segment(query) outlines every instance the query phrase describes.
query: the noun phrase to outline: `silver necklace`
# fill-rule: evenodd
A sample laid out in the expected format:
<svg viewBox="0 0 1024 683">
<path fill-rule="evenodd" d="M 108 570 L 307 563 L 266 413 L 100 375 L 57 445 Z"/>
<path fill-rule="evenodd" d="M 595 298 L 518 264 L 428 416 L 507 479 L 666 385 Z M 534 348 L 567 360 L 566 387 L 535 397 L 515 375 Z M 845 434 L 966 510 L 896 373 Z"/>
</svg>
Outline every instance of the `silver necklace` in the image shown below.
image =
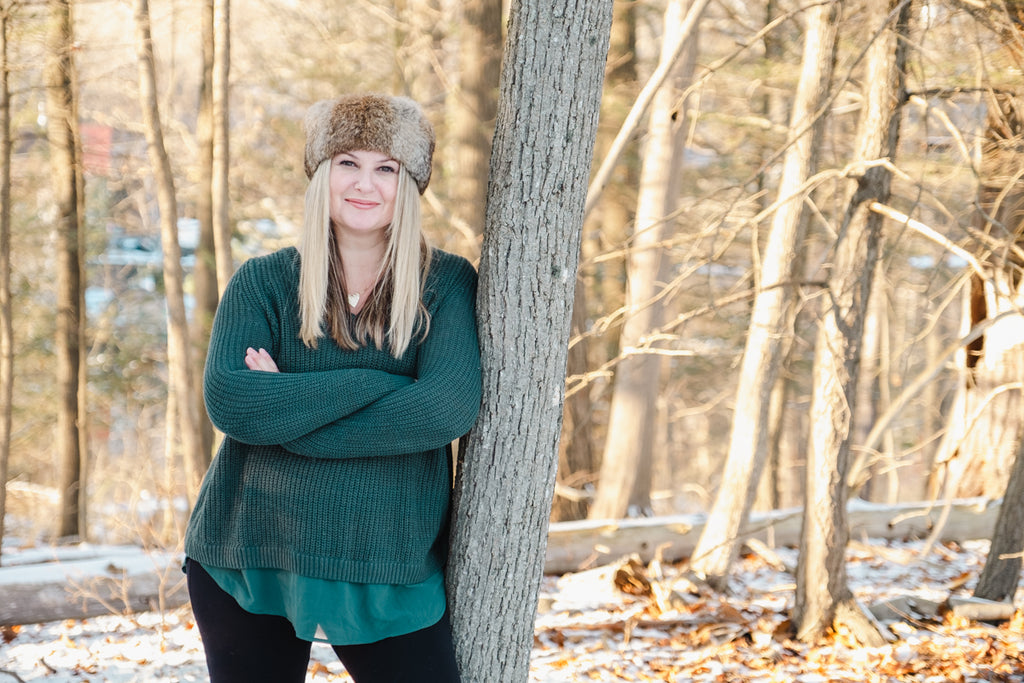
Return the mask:
<svg viewBox="0 0 1024 683">
<path fill-rule="evenodd" d="M 369 284 L 352 293 L 347 294 L 347 300 L 351 308 L 355 308 L 358 305 L 362 298 L 363 294 L 372 289 L 374 282 L 370 282 Z"/>
</svg>

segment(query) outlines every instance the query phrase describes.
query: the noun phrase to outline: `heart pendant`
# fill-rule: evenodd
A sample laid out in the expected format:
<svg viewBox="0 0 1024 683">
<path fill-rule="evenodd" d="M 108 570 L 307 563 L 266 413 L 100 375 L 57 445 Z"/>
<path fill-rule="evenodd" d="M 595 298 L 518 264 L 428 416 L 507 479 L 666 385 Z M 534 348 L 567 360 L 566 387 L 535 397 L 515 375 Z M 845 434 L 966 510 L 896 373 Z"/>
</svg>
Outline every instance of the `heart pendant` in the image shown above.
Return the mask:
<svg viewBox="0 0 1024 683">
<path fill-rule="evenodd" d="M 359 293 L 355 293 L 349 294 L 347 298 L 349 305 L 353 308 L 357 306 L 361 297 Z"/>
</svg>

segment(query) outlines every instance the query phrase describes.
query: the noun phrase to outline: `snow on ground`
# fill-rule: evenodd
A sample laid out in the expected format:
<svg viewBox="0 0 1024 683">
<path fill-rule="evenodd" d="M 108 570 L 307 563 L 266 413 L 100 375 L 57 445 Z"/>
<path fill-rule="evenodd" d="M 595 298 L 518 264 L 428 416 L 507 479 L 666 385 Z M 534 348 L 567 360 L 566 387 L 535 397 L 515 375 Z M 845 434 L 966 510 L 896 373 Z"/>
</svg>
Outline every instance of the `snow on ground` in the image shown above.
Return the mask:
<svg viewBox="0 0 1024 683">
<path fill-rule="evenodd" d="M 786 635 L 786 619 L 794 599 L 793 574 L 754 555 L 741 558 L 732 577 L 730 596 L 711 593 L 686 581 L 683 566 L 634 565 L 633 595 L 622 591 L 621 563 L 543 579 L 529 676 L 531 683 L 565 683 L 577 681 L 623 681 L 796 683 L 920 681 L 924 683 L 992 681 L 1024 682 L 1024 621 L 1019 610 L 1012 621 L 999 625 L 951 620 L 900 622 L 892 628 L 899 637 L 883 648 L 858 647 L 839 634 L 813 646 L 796 643 Z M 207 681 L 202 648 L 188 607 L 126 616 L 107 616 L 26 626 L 0 631 L 0 682 L 102 683 Z M 941 602 L 952 594 L 969 595 L 984 563 L 987 542 L 940 546 L 921 558 L 922 543 L 851 543 L 848 567 L 849 585 L 864 604 L 905 594 Z M 328 646 L 314 645 L 307 682 L 350 680 Z M 40 570 L 30 556 L 5 557 L 5 563 L 21 565 L 0 569 L 0 601 L 6 573 Z M 785 564 L 793 567 L 797 553 L 789 548 L 775 551 Z M 121 548 L 118 562 L 130 562 L 127 551 Z M 139 562 L 153 560 L 140 553 Z"/>
</svg>

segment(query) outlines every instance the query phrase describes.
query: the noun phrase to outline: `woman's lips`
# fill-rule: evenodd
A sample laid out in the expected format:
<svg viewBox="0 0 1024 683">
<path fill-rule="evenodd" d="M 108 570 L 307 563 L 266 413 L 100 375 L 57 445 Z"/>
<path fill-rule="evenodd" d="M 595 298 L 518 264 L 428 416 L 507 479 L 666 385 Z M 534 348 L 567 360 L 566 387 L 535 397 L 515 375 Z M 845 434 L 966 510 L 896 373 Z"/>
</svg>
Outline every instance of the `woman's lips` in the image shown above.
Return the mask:
<svg viewBox="0 0 1024 683">
<path fill-rule="evenodd" d="M 366 209 L 375 208 L 380 203 L 366 200 L 348 199 L 347 198 L 346 202 L 355 207 L 361 209 Z"/>
</svg>

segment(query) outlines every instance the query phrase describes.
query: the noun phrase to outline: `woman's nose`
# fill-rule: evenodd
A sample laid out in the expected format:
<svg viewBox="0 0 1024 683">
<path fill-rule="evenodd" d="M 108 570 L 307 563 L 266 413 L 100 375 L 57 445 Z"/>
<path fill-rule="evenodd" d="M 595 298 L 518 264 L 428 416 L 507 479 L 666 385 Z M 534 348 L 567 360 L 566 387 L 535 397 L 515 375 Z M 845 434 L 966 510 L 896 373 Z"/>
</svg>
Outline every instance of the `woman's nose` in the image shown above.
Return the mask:
<svg viewBox="0 0 1024 683">
<path fill-rule="evenodd" d="M 365 169 L 359 169 L 355 181 L 355 188 L 364 191 L 372 189 L 372 180 L 371 173 Z"/>
</svg>

